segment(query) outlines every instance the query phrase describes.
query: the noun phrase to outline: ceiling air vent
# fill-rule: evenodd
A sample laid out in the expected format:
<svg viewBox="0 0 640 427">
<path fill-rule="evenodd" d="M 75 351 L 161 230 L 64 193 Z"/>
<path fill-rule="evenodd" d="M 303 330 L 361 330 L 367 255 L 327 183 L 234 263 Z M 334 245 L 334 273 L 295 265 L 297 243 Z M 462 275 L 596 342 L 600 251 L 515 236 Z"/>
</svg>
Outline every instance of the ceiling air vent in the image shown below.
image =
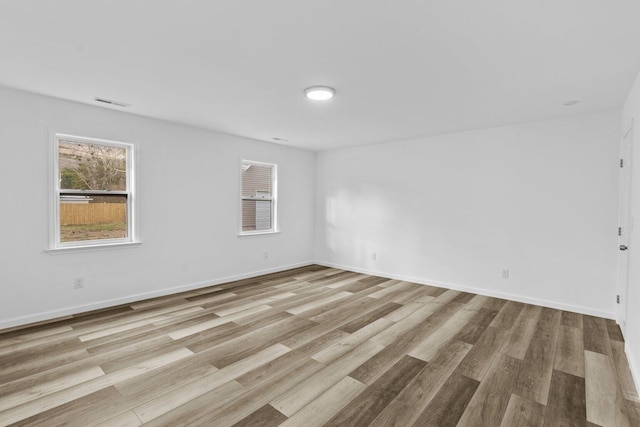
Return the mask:
<svg viewBox="0 0 640 427">
<path fill-rule="evenodd" d="M 126 108 L 131 106 L 131 104 L 126 103 L 118 101 L 111 100 L 103 98 L 95 97 L 95 101 L 120 107 Z"/>
</svg>

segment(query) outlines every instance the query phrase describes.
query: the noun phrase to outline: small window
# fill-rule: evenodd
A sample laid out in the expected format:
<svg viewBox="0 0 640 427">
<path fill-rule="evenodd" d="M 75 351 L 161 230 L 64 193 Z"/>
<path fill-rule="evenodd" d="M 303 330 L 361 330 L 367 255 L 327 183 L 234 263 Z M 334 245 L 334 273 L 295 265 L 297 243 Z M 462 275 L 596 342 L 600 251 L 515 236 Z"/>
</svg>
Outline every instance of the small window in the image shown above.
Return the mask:
<svg viewBox="0 0 640 427">
<path fill-rule="evenodd" d="M 133 145 L 125 143 L 84 138 L 67 135 L 56 134 L 54 144 L 54 192 L 51 245 L 51 249 L 70 247 L 107 245 L 111 244 L 133 242 L 134 227 L 133 218 Z"/>
<path fill-rule="evenodd" d="M 242 160 L 242 167 L 241 212 L 241 234 L 277 232 L 276 211 L 276 165 L 272 164 Z"/>
</svg>

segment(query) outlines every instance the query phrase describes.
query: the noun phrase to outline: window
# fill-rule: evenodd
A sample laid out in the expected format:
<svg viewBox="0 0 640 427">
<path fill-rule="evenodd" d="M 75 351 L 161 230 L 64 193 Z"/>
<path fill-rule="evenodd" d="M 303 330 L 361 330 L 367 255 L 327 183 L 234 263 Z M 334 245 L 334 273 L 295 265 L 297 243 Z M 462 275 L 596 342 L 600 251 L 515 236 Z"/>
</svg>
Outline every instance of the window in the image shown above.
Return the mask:
<svg viewBox="0 0 640 427">
<path fill-rule="evenodd" d="M 51 241 L 50 247 L 54 249 L 108 245 L 120 243 L 130 243 L 134 241 L 133 206 L 134 199 L 133 188 L 133 144 L 77 137 L 68 135 L 56 134 L 54 140 L 54 188 L 52 212 Z"/>
<path fill-rule="evenodd" d="M 241 234 L 253 234 L 275 232 L 277 231 L 276 211 L 276 197 L 277 191 L 276 180 L 277 166 L 273 164 L 242 160 L 242 167 L 241 212 Z"/>
</svg>

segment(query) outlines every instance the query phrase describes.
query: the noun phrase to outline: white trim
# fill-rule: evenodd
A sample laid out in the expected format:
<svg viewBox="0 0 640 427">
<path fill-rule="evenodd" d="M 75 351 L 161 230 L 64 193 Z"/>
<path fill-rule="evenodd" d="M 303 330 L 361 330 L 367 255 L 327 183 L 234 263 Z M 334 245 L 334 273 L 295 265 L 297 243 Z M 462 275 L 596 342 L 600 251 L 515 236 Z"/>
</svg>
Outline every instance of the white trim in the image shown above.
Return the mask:
<svg viewBox="0 0 640 427">
<path fill-rule="evenodd" d="M 624 168 L 618 168 L 618 226 L 622 228 L 622 233 L 618 238 L 618 245 L 629 245 L 633 225 L 632 213 L 633 175 L 633 159 L 634 143 L 633 139 L 627 140 L 634 128 L 634 119 L 632 118 L 628 129 L 622 138 L 619 143 L 619 156 L 620 160 L 625 162 Z M 623 302 L 616 305 L 616 321 L 620 325 L 623 335 L 628 327 L 627 323 L 627 319 L 629 311 L 629 304 L 628 299 L 630 254 L 622 251 L 617 251 L 617 268 L 616 293 Z M 625 174 L 628 174 L 626 181 Z"/>
<path fill-rule="evenodd" d="M 260 236 L 278 234 L 282 233 L 282 232 L 278 230 L 279 231 L 261 231 L 243 232 L 236 235 L 240 238 L 250 237 L 255 236 Z"/>
<path fill-rule="evenodd" d="M 91 251 L 97 251 L 106 250 L 125 247 L 138 247 L 143 243 L 140 241 L 130 241 L 124 242 L 116 241 L 118 242 L 106 243 L 99 243 L 91 245 L 68 246 L 60 247 L 49 249 L 42 251 L 51 255 L 55 255 L 73 253 L 77 253 Z M 102 242 L 100 241 L 94 241 L 97 242 Z"/>
<path fill-rule="evenodd" d="M 625 341 L 625 352 L 632 376 L 632 380 L 634 380 L 634 385 L 636 386 L 636 390 L 638 390 L 640 385 L 640 367 L 638 366 L 634 357 L 635 356 L 631 351 L 631 346 Z"/>
<path fill-rule="evenodd" d="M 328 267 L 336 268 L 354 272 L 372 275 L 410 282 L 425 285 L 429 285 L 486 296 L 493 297 L 546 307 L 611 319 L 616 320 L 615 313 L 596 310 L 585 307 L 566 304 L 541 299 L 526 297 L 518 295 L 494 291 L 456 284 L 448 283 L 402 275 L 391 274 L 385 272 L 377 271 L 316 260 L 316 264 Z"/>
<path fill-rule="evenodd" d="M 4 329 L 57 318 L 78 313 L 139 301 L 145 299 L 168 295 L 200 288 L 287 270 L 315 264 L 344 270 L 373 275 L 420 284 L 436 286 L 493 297 L 553 308 L 611 319 L 615 319 L 615 313 L 591 309 L 579 306 L 575 306 L 499 292 L 487 291 L 487 290 L 401 275 L 390 274 L 382 272 L 347 266 L 319 260 L 310 260 L 308 261 L 240 274 L 188 284 L 146 293 L 135 294 L 130 296 L 81 305 L 3 320 L 0 320 L 0 331 Z M 637 385 L 640 384 L 640 371 L 629 351 L 628 346 L 625 345 L 630 366 Z"/>
<path fill-rule="evenodd" d="M 238 205 L 238 216 L 239 220 L 238 229 L 238 237 L 267 234 L 275 234 L 280 232 L 278 217 L 278 167 L 277 163 L 271 163 L 258 161 L 248 160 L 244 158 L 240 158 L 239 189 L 240 199 Z M 271 187 L 272 185 L 271 197 L 266 199 L 251 198 L 243 197 L 242 173 L 244 172 L 243 165 L 247 164 L 271 168 Z M 254 231 L 243 231 L 243 217 L 242 202 L 245 200 L 254 200 L 258 201 L 263 200 L 271 202 L 271 229 Z"/>
<path fill-rule="evenodd" d="M 49 238 L 48 247 L 44 252 L 49 252 L 63 250 L 68 251 L 77 251 L 82 249 L 111 248 L 131 244 L 140 244 L 137 234 L 136 195 L 136 175 L 138 152 L 136 143 L 80 136 L 50 129 L 49 152 L 49 190 L 50 194 L 49 201 Z M 61 140 L 79 143 L 86 143 L 121 148 L 125 148 L 126 162 L 126 187 L 125 191 L 103 192 L 108 195 L 118 195 L 122 194 L 127 196 L 127 237 L 115 239 L 93 240 L 66 242 L 60 242 L 60 227 L 59 223 L 60 213 L 60 195 L 62 191 L 59 184 L 59 144 Z M 71 192 L 81 194 L 94 193 L 89 191 L 77 191 L 71 190 Z M 101 191 L 96 191 L 95 193 L 104 193 Z"/>
<path fill-rule="evenodd" d="M 59 204 L 57 186 L 58 188 L 57 180 L 59 175 L 58 166 L 59 161 L 55 159 L 58 154 L 58 144 L 56 136 L 57 134 L 55 130 L 49 129 L 50 136 L 47 142 L 49 150 L 48 165 L 48 172 L 49 170 L 47 191 L 49 196 L 49 216 L 48 214 L 49 228 L 48 249 L 55 247 L 55 242 L 59 240 L 59 227 L 57 223 L 59 215 Z"/>
<path fill-rule="evenodd" d="M 0 320 L 0 332 L 5 329 L 21 326 L 43 321 L 53 320 L 67 316 L 99 309 L 117 306 L 122 304 L 126 304 L 151 298 L 159 297 L 226 283 L 248 278 L 256 277 L 267 274 L 274 273 L 307 266 L 315 264 L 312 260 L 308 261 L 261 270 L 213 279 L 150 292 L 136 294 L 124 297 L 101 301 L 93 303 L 80 305 L 29 315 Z"/>
</svg>

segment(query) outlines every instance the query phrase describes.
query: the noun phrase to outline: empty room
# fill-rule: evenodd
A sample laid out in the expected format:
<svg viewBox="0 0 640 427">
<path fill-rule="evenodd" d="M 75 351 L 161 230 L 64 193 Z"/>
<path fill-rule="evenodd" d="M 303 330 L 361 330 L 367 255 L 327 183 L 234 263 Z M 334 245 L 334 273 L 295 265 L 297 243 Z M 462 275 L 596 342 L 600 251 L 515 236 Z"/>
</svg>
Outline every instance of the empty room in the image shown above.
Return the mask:
<svg viewBox="0 0 640 427">
<path fill-rule="evenodd" d="M 636 0 L 476 1 L 398 1 L 8 0 L 0 2 L 0 115 L 2 244 L 0 248 L 0 426 L 554 426 L 615 427 L 640 426 L 640 233 L 640 168 L 640 2 Z"/>
</svg>

